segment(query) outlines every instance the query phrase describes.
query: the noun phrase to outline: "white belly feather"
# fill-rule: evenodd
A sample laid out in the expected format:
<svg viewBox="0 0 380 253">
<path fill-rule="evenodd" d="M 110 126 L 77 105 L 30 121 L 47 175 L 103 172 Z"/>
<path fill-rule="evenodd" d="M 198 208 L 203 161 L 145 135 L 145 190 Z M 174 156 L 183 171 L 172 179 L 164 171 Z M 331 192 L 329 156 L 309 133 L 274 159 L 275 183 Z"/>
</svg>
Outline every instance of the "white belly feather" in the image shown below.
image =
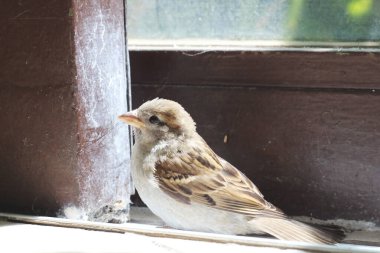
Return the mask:
<svg viewBox="0 0 380 253">
<path fill-rule="evenodd" d="M 133 152 L 132 157 L 132 175 L 135 186 L 141 198 L 154 214 L 161 218 L 168 226 L 179 229 L 198 231 L 211 232 L 227 234 L 242 234 L 259 233 L 248 221 L 246 216 L 219 210 L 202 205 L 194 203 L 190 205 L 179 202 L 164 193 L 158 186 L 153 177 L 153 171 L 144 169 L 143 170 L 144 156 L 137 152 Z M 145 160 L 145 164 L 150 162 Z M 134 146 L 133 151 L 137 148 Z"/>
</svg>

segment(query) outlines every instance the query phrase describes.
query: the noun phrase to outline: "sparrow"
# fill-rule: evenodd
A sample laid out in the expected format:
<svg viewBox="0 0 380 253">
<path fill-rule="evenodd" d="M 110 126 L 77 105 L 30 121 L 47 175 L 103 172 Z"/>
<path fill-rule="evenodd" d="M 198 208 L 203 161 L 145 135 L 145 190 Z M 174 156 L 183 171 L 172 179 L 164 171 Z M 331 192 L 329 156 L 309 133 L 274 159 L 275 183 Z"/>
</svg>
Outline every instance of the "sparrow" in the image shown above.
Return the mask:
<svg viewBox="0 0 380 253">
<path fill-rule="evenodd" d="M 238 235 L 255 234 L 269 234 L 279 239 L 324 244 L 333 244 L 343 240 L 342 232 L 334 228 L 324 229 L 293 220 L 276 207 L 264 199 L 263 195 L 255 185 L 240 171 L 213 151 L 196 131 L 196 124 L 192 118 L 179 103 L 170 100 L 157 98 L 146 102 L 136 109 L 119 116 L 120 119 L 133 127 L 135 142 L 132 149 L 132 167 L 131 171 L 134 184 L 141 198 L 153 213 L 159 217 L 169 226 L 177 229 Z"/>
</svg>

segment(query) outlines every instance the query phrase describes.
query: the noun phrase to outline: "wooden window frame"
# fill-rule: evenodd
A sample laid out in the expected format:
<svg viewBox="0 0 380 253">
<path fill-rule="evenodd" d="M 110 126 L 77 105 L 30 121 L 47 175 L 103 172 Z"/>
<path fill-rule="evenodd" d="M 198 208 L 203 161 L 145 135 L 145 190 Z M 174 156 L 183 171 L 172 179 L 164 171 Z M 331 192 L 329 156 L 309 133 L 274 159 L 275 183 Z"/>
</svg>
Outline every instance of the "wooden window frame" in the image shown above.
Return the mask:
<svg viewBox="0 0 380 253">
<path fill-rule="evenodd" d="M 296 176 L 276 168 L 289 164 L 287 169 L 297 162 L 296 157 L 292 160 L 285 155 L 281 156 L 281 161 L 271 164 L 277 157 L 266 157 L 265 151 L 258 151 L 261 156 L 253 162 L 262 168 L 255 174 L 249 171 L 250 164 L 248 158 L 243 159 L 241 153 L 261 147 L 245 145 L 244 142 L 253 142 L 268 134 L 263 130 L 255 136 L 248 127 L 239 129 L 246 133 L 246 138 L 241 138 L 235 133 L 237 151 L 223 143 L 223 131 L 229 132 L 222 127 L 226 123 L 235 126 L 217 110 L 221 106 L 225 112 L 229 108 L 221 104 L 228 95 L 221 96 L 215 103 L 211 90 L 230 90 L 231 96 L 238 89 L 253 93 L 268 94 L 275 92 L 279 98 L 285 93 L 299 93 L 291 96 L 296 99 L 303 94 L 311 97 L 313 93 L 323 93 L 317 102 L 320 109 L 328 109 L 320 112 L 315 110 L 311 121 L 316 122 L 317 126 L 309 131 L 320 131 L 329 127 L 335 129 L 336 137 L 342 140 L 341 146 L 335 146 L 335 150 L 346 149 L 350 159 L 357 161 L 367 161 L 364 166 L 368 166 L 372 172 L 367 175 L 371 178 L 378 178 L 375 168 L 380 164 L 380 159 L 374 158 L 372 154 L 355 152 L 355 143 L 362 143 L 363 139 L 372 140 L 367 142 L 369 150 L 375 150 L 379 144 L 373 137 L 376 132 L 376 125 L 380 123 L 375 109 L 371 109 L 371 102 L 375 107 L 379 103 L 380 75 L 380 54 L 376 48 L 367 48 L 368 52 L 351 49 L 315 48 L 304 49 L 290 48 L 264 48 L 232 50 L 214 50 L 210 48 L 196 51 L 173 48 L 141 48 L 131 45 L 130 56 L 133 98 L 132 102 L 134 107 L 149 99 L 157 97 L 165 97 L 180 101 L 195 119 L 201 134 L 217 153 L 231 162 L 253 179 L 267 198 L 292 215 L 316 216 L 323 219 L 338 219 L 340 213 L 347 219 L 371 219 L 376 223 L 380 222 L 376 215 L 379 205 L 372 204 L 373 199 L 358 199 L 357 203 L 365 203 L 372 207 L 368 209 L 356 208 L 356 213 L 347 210 L 344 198 L 333 198 L 332 194 L 358 196 L 364 192 L 370 195 L 374 192 L 380 193 L 380 189 L 371 183 L 356 184 L 352 187 L 354 171 L 358 170 L 356 166 L 344 167 L 346 158 L 342 156 L 335 160 L 347 170 L 342 178 L 347 184 L 339 184 L 341 188 L 331 191 L 328 203 L 337 207 L 332 215 L 323 214 L 325 208 L 316 204 L 327 200 L 320 197 L 313 207 L 309 198 L 310 188 L 303 193 L 301 187 L 291 194 L 292 183 L 282 184 L 272 179 L 285 180 Z M 351 97 L 362 97 L 361 103 L 367 107 L 368 122 L 361 111 L 353 106 L 348 110 L 344 109 L 338 117 L 349 118 L 346 126 L 355 125 L 352 129 L 335 126 L 331 119 L 331 111 L 350 102 Z M 306 156 L 318 149 L 323 151 L 319 158 L 326 164 L 318 172 L 339 180 L 339 172 L 333 167 L 337 164 L 328 165 L 331 160 L 326 150 L 332 152 L 327 139 L 326 143 L 305 152 L 303 145 L 290 155 L 296 156 L 298 151 Z M 279 125 L 274 121 L 267 120 L 268 115 L 276 115 L 273 111 L 278 109 L 266 105 L 264 101 L 250 101 L 256 107 L 260 107 L 268 123 Z M 296 185 L 298 180 L 311 180 L 303 170 L 302 165 L 308 170 L 308 162 L 299 165 L 300 169 L 296 172 L 298 178 L 291 179 Z M 302 117 L 292 118 L 292 112 L 288 112 L 290 119 L 282 129 L 295 127 L 291 122 L 303 120 Z M 281 196 L 284 191 L 289 191 L 292 206 Z M 343 140 L 351 135 L 355 136 L 351 145 Z M 216 130 L 210 128 L 214 119 L 219 119 Z M 334 98 L 339 99 L 339 93 L 346 97 L 335 105 Z M 259 110 L 255 110 L 255 117 L 263 121 Z M 363 126 L 364 135 L 358 136 L 356 131 Z M 239 96 L 234 100 L 230 99 L 228 103 L 239 103 Z M 324 107 L 324 95 L 330 104 Z M 244 113 L 250 113 L 245 103 Z M 239 110 L 239 106 L 233 106 L 234 110 Z M 305 185 L 316 182 L 306 181 Z M 135 197 L 134 202 L 138 204 L 139 200 Z M 184 92 L 176 92 L 177 87 Z M 212 104 L 212 109 L 208 109 L 208 104 Z M 277 138 L 278 143 L 285 140 Z M 195 96 L 204 96 L 201 100 Z M 297 147 L 298 143 L 289 143 Z M 242 120 L 241 115 L 234 115 Z M 227 114 L 233 117 L 234 112 Z M 364 121 L 360 127 L 358 122 Z M 265 157 L 265 161 L 257 161 Z M 288 106 L 292 101 L 288 99 Z M 262 129 L 265 127 L 257 123 Z M 312 162 L 319 162 L 313 158 Z M 209 94 L 207 98 L 203 93 Z M 252 115 L 250 119 L 255 120 Z"/>
</svg>

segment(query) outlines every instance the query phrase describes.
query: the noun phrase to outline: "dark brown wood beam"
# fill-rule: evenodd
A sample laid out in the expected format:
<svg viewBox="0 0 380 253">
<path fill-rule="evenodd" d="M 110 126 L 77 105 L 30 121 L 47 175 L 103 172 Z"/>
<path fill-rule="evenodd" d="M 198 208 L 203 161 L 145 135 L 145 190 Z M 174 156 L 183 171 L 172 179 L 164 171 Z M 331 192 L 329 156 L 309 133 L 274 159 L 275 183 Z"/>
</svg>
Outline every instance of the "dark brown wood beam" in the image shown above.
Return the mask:
<svg viewBox="0 0 380 253">
<path fill-rule="evenodd" d="M 117 123 L 117 115 L 127 110 L 126 91 L 124 4 L 122 0 L 114 1 L 27 1 L 10 1 L 3 1 L 0 10 L 0 179 L 0 210 L 18 212 L 54 215 L 62 208 L 73 205 L 89 213 L 103 206 L 121 200 L 126 201 L 129 196 L 129 144 L 127 127 Z"/>
<path fill-rule="evenodd" d="M 380 53 L 375 53 L 303 52 L 259 52 L 247 51 L 225 52 L 219 51 L 193 52 L 165 51 L 132 51 L 130 55 L 133 66 L 132 73 L 133 83 L 144 84 L 149 84 L 213 86 L 295 87 L 299 88 L 380 89 L 379 71 L 380 67 Z"/>
</svg>

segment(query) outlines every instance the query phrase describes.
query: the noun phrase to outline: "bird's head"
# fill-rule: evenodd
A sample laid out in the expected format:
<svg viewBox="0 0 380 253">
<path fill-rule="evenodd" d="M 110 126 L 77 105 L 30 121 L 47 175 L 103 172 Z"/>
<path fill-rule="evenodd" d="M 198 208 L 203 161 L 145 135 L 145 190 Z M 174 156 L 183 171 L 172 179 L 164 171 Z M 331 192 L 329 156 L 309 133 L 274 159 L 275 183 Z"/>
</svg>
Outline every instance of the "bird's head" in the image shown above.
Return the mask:
<svg viewBox="0 0 380 253">
<path fill-rule="evenodd" d="M 193 135 L 196 131 L 195 121 L 191 117 L 180 104 L 171 100 L 157 98 L 146 102 L 136 109 L 125 114 L 119 116 L 119 119 L 134 127 L 136 137 L 138 138 L 140 134 L 147 139 L 156 140 L 158 141 L 163 139 L 174 138 L 181 136 L 188 137 Z"/>
</svg>

